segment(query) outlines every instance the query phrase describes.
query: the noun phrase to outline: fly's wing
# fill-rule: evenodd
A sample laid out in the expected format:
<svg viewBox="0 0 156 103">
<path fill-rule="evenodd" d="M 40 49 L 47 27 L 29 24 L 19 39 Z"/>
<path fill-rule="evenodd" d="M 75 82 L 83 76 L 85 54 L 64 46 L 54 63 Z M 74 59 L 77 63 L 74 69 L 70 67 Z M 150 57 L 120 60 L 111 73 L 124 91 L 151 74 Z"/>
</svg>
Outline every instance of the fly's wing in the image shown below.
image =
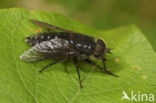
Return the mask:
<svg viewBox="0 0 156 103">
<path fill-rule="evenodd" d="M 45 56 L 41 53 L 35 50 L 33 46 L 32 48 L 31 48 L 23 53 L 20 57 L 21 60 L 28 62 L 38 61 L 43 60 L 47 57 Z"/>
<path fill-rule="evenodd" d="M 70 45 L 67 40 L 56 38 L 52 39 L 48 41 L 45 41 L 35 45 L 27 51 L 26 51 L 22 54 L 20 58 L 24 61 L 37 61 L 45 59 L 58 58 L 64 58 L 69 57 L 76 56 L 80 55 L 80 53 L 70 46 Z"/>
<path fill-rule="evenodd" d="M 65 32 L 71 33 L 74 34 L 75 32 L 69 30 L 59 27 L 55 26 L 51 24 L 46 23 L 36 20 L 31 20 L 31 22 L 39 26 L 43 27 L 47 29 L 58 30 Z"/>
</svg>

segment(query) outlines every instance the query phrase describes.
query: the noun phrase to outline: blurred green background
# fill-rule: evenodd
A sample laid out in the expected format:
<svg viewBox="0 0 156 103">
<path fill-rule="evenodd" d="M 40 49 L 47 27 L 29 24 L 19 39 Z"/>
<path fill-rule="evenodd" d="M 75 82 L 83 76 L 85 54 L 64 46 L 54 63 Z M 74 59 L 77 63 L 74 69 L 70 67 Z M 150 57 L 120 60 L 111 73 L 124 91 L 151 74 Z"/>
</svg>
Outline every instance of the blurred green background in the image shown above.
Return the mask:
<svg viewBox="0 0 156 103">
<path fill-rule="evenodd" d="M 156 0 L 0 0 L 0 8 L 12 8 L 16 7 L 20 8 L 24 8 L 28 10 L 37 10 L 60 13 L 73 18 L 83 23 L 91 26 L 96 28 L 105 30 L 112 29 L 117 27 L 126 25 L 133 24 L 137 25 L 143 32 L 152 45 L 155 50 L 156 50 Z"/>
</svg>

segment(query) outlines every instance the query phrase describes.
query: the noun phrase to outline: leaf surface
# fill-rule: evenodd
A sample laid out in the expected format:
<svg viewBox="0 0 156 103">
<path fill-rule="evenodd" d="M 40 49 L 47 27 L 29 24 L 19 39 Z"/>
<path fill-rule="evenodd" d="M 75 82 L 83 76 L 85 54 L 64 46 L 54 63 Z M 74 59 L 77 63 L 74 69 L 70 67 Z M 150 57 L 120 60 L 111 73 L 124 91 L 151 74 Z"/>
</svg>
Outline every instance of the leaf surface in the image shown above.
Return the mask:
<svg viewBox="0 0 156 103">
<path fill-rule="evenodd" d="M 35 11 L 30 12 L 23 9 L 4 9 L 0 11 L 0 72 L 0 103 L 113 103 L 130 102 L 127 100 L 121 100 L 123 90 L 130 96 L 131 91 L 145 93 L 151 93 L 156 94 L 156 55 L 150 44 L 140 30 L 134 25 L 124 27 L 120 27 L 115 29 L 106 31 L 98 30 L 94 29 L 62 15 L 54 13 L 50 13 Z M 30 48 L 24 41 L 27 36 L 34 35 L 45 30 L 31 23 L 30 19 L 40 20 L 54 25 L 77 32 L 92 36 L 96 38 L 101 38 L 105 40 L 108 47 L 113 48 L 112 55 L 107 54 L 107 60 L 106 64 L 108 69 L 120 77 L 116 78 L 106 74 L 102 73 L 96 68 L 85 63 L 81 61 L 79 63 L 81 78 L 83 82 L 83 89 L 80 89 L 76 70 L 71 59 L 67 62 L 58 64 L 51 67 L 41 74 L 38 73 L 39 70 L 47 65 L 53 61 L 48 60 L 39 62 L 30 62 L 30 63 L 21 61 L 19 57 L 26 50 Z M 102 66 L 101 62 L 97 60 L 94 60 L 100 65 Z"/>
</svg>

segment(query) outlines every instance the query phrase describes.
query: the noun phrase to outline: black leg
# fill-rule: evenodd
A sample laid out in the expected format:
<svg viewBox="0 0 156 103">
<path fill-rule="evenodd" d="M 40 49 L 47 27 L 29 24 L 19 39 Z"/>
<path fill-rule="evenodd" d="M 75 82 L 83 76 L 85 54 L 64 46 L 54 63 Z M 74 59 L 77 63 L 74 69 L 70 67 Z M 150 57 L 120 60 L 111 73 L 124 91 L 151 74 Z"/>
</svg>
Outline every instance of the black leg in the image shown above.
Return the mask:
<svg viewBox="0 0 156 103">
<path fill-rule="evenodd" d="M 56 61 L 48 65 L 40 70 L 39 73 L 40 73 L 47 68 L 55 64 L 57 64 L 65 61 L 67 58 L 63 58 L 65 59 L 62 59 L 58 61 Z"/>
<path fill-rule="evenodd" d="M 94 62 L 88 59 L 85 59 L 85 63 L 86 61 L 87 63 L 92 65 L 95 66 L 102 71 L 102 68 L 99 66 Z"/>
<path fill-rule="evenodd" d="M 103 69 L 105 73 L 112 75 L 116 77 L 118 77 L 118 76 L 111 72 L 106 69 L 106 63 L 105 65 L 106 59 L 104 58 L 102 59 L 104 68 Z"/>
<path fill-rule="evenodd" d="M 77 71 L 78 77 L 79 78 L 80 88 L 82 88 L 81 80 L 79 71 L 77 58 L 74 58 L 74 63 Z"/>
<path fill-rule="evenodd" d="M 108 74 L 113 76 L 118 77 L 118 76 L 107 70 L 106 69 L 105 61 L 103 61 L 104 67 L 105 68 L 102 68 L 99 66 L 94 62 L 88 59 L 85 59 L 86 62 L 94 66 L 95 66 L 102 71 L 103 69 L 104 71 L 104 72 Z"/>
</svg>

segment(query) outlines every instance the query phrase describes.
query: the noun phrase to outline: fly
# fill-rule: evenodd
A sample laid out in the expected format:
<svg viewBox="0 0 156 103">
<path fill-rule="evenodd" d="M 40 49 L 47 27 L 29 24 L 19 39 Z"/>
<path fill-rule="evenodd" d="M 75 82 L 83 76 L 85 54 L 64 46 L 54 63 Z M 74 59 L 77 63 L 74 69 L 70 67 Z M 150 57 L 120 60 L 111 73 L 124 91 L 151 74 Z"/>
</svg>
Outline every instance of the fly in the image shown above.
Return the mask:
<svg viewBox="0 0 156 103">
<path fill-rule="evenodd" d="M 55 59 L 59 58 L 60 59 L 48 65 L 40 70 L 39 72 L 41 72 L 47 68 L 55 64 L 57 64 L 65 61 L 72 57 L 73 61 L 73 62 L 76 68 L 79 80 L 80 88 L 82 88 L 82 84 L 79 71 L 78 62 L 78 58 L 82 58 L 85 62 L 91 65 L 95 66 L 102 71 L 108 74 L 113 76 L 118 77 L 118 76 L 111 72 L 106 69 L 106 65 L 105 63 L 106 61 L 105 56 L 106 52 L 111 54 L 110 50 L 112 49 L 107 48 L 105 42 L 101 39 L 99 39 L 95 40 L 94 38 L 78 33 L 62 28 L 49 24 L 39 21 L 35 20 L 31 20 L 31 22 L 37 25 L 45 28 L 49 30 L 53 29 L 61 31 L 59 32 L 51 32 L 39 33 L 39 34 L 34 36 L 30 36 L 26 38 L 26 42 L 31 46 L 31 48 L 23 53 L 20 57 L 21 60 L 28 62 L 39 61 L 47 59 Z M 91 60 L 90 61 L 90 56 L 92 56 L 92 55 L 96 58 L 102 60 L 103 64 L 103 67 L 101 67 Z"/>
</svg>

